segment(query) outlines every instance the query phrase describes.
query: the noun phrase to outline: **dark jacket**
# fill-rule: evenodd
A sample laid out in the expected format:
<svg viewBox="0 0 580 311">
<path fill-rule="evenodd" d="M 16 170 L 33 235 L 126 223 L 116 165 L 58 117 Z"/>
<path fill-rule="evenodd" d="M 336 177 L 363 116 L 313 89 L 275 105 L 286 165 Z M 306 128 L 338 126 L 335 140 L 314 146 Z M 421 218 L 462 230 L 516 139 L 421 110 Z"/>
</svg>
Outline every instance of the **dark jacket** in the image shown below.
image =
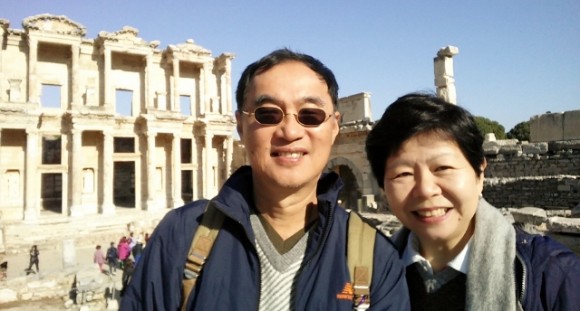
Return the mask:
<svg viewBox="0 0 580 311">
<path fill-rule="evenodd" d="M 530 234 L 516 227 L 516 259 L 514 264 L 516 276 L 516 295 L 524 311 L 575 310 L 580 304 L 580 259 L 569 249 L 549 237 L 535 234 Z M 409 231 L 405 230 L 402 236 L 396 240 L 404 244 L 397 245 L 401 254 L 405 251 Z"/>
<path fill-rule="evenodd" d="M 222 228 L 189 300 L 189 310 L 258 310 L 260 290 L 260 266 L 249 216 L 253 205 L 252 176 L 250 167 L 243 167 L 231 176 L 215 199 L 216 207 L 226 215 Z M 331 173 L 319 179 L 318 188 L 319 220 L 316 227 L 312 229 L 307 246 L 302 269 L 298 276 L 294 304 L 294 310 L 352 310 L 352 301 L 336 298 L 350 281 L 346 258 L 346 240 L 348 213 L 337 205 L 338 193 L 342 185 L 338 176 Z M 206 201 L 198 201 L 169 212 L 155 230 L 138 264 L 121 303 L 121 310 L 178 310 L 182 297 L 182 282 L 184 265 L 194 232 L 199 223 Z M 371 294 L 372 310 L 409 310 L 409 304 L 403 264 L 389 239 L 380 233 L 376 236 Z"/>
<path fill-rule="evenodd" d="M 519 299 L 525 311 L 538 310 L 573 310 L 579 308 L 580 304 L 580 258 L 570 250 L 554 240 L 546 236 L 529 234 L 516 227 L 516 252 L 517 256 L 516 265 L 516 285 Z"/>
</svg>

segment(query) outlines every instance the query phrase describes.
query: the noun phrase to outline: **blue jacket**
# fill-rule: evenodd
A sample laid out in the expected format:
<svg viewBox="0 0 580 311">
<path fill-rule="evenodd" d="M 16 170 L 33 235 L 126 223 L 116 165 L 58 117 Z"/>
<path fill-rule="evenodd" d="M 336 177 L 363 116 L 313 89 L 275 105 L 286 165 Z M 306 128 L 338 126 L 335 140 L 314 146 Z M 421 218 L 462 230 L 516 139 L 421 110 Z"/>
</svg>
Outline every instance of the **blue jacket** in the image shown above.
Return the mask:
<svg viewBox="0 0 580 311">
<path fill-rule="evenodd" d="M 517 256 L 516 265 L 516 284 L 519 299 L 525 311 L 538 310 L 577 310 L 580 306 L 580 258 L 564 246 L 550 238 L 545 236 L 529 234 L 516 227 L 516 252 Z"/>
<path fill-rule="evenodd" d="M 249 216 L 253 205 L 252 176 L 250 167 L 242 167 L 230 177 L 215 199 L 216 205 L 226 216 L 209 258 L 203 269 L 188 303 L 189 310 L 258 310 L 260 295 L 260 266 Z M 317 185 L 319 221 L 312 230 L 308 241 L 302 269 L 298 277 L 294 302 L 295 310 L 353 310 L 352 301 L 337 298 L 350 280 L 346 259 L 346 241 L 348 213 L 336 204 L 342 183 L 336 174 L 331 173 L 321 177 Z M 140 260 L 121 302 L 121 310 L 177 310 L 181 303 L 183 270 L 194 232 L 199 224 L 206 201 L 197 201 L 169 212 L 154 231 Z M 409 301 L 403 264 L 391 241 L 378 231 L 374 248 L 374 262 L 371 289 L 371 310 L 409 310 Z"/>
</svg>

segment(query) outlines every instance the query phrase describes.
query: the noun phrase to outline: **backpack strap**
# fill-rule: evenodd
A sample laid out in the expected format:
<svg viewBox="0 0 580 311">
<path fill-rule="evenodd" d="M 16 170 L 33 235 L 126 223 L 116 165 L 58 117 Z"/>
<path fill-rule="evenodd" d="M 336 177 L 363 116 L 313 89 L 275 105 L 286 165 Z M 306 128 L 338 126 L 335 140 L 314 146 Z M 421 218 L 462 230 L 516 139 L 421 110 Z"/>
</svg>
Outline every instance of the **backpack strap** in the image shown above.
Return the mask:
<svg viewBox="0 0 580 311">
<path fill-rule="evenodd" d="M 348 228 L 347 255 L 347 260 L 350 274 L 352 279 L 354 295 L 353 299 L 353 303 L 355 310 L 366 310 L 370 305 L 370 287 L 372 276 L 374 247 L 376 234 L 376 229 L 363 221 L 360 215 L 353 211 L 350 214 Z"/>
<path fill-rule="evenodd" d="M 224 214 L 215 208 L 213 201 L 208 201 L 201 222 L 194 235 L 188 256 L 185 264 L 183 281 L 182 310 L 186 310 L 187 302 L 205 262 L 210 254 L 212 247 L 218 235 L 224 219 Z"/>
</svg>

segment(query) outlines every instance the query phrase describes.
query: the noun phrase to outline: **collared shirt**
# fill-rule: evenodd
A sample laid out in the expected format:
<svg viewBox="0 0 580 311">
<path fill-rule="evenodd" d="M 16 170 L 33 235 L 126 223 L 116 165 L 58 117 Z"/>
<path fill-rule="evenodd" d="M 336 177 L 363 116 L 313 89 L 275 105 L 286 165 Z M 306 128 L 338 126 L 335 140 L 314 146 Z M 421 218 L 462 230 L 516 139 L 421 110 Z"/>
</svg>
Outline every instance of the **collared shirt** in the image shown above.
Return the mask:
<svg viewBox="0 0 580 311">
<path fill-rule="evenodd" d="M 432 266 L 419 252 L 419 239 L 411 232 L 408 237 L 407 244 L 402 257 L 404 263 L 407 267 L 417 262 L 419 272 L 424 280 L 426 289 L 429 294 L 436 291 L 449 281 L 454 278 L 460 273 L 467 275 L 467 272 L 469 268 L 469 257 L 468 255 L 470 251 L 471 239 L 468 242 L 458 255 L 454 257 L 451 261 L 447 263 L 447 267 L 441 271 L 434 273 Z"/>
</svg>

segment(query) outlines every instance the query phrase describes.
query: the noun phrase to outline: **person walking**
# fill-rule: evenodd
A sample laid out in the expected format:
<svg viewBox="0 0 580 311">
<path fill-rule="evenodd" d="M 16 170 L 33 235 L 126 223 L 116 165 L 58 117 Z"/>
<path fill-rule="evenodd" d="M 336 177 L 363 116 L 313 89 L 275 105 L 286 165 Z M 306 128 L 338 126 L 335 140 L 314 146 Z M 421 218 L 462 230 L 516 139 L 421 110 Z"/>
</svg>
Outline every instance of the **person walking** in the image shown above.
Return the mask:
<svg viewBox="0 0 580 311">
<path fill-rule="evenodd" d="M 109 267 L 109 273 L 115 276 L 118 263 L 118 259 L 119 259 L 117 248 L 115 246 L 114 242 L 110 242 L 110 246 L 107 251 L 106 256 L 106 260 Z"/>
<path fill-rule="evenodd" d="M 97 245 L 96 248 L 94 255 L 94 264 L 95 262 L 98 266 L 100 270 L 100 272 L 105 273 L 105 269 L 103 269 L 103 265 L 105 262 L 105 256 L 102 251 L 101 249 L 101 245 Z"/>
<path fill-rule="evenodd" d="M 33 245 L 30 250 L 29 253 L 29 265 L 27 269 L 27 273 L 34 272 L 32 269 L 33 265 L 34 265 L 36 269 L 36 273 L 40 272 L 39 271 L 39 252 L 37 246 L 38 245 Z"/>
</svg>

